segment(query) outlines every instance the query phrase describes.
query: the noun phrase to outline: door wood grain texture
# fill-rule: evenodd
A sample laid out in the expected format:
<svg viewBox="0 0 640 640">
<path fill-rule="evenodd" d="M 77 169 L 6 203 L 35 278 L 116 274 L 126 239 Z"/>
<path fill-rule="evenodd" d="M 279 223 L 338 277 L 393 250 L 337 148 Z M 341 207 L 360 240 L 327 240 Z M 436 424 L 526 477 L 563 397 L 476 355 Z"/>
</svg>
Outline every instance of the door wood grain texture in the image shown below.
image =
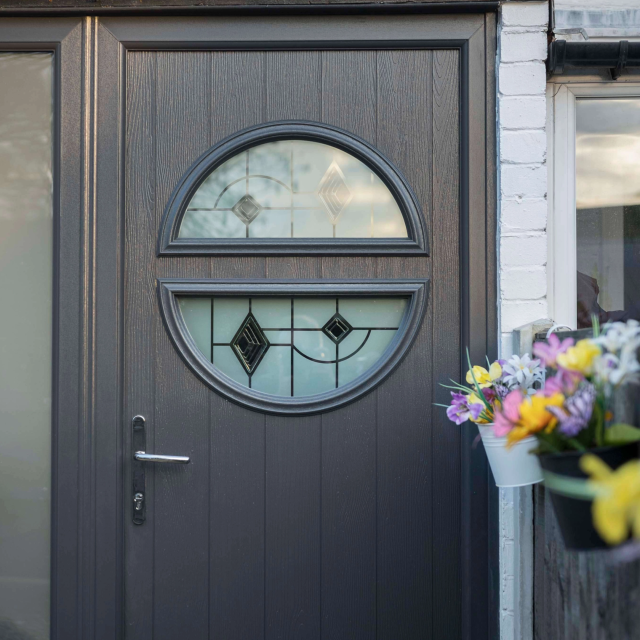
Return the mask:
<svg viewBox="0 0 640 640">
<path fill-rule="evenodd" d="M 141 413 L 147 418 L 149 451 L 192 456 L 187 467 L 149 468 L 147 521 L 141 528 L 125 523 L 126 638 L 162 640 L 179 637 L 237 639 L 404 639 L 461 637 L 461 508 L 460 437 L 434 405 L 438 382 L 458 376 L 460 365 L 460 50 L 388 50 L 342 51 L 128 51 L 126 58 L 125 240 L 125 416 Z M 431 278 L 432 293 L 420 334 L 399 368 L 374 391 L 343 408 L 320 415 L 301 417 L 267 416 L 232 403 L 206 387 L 185 366 L 169 340 L 159 314 L 154 284 L 158 277 L 219 278 Z M 319 121 L 343 128 L 373 144 L 401 169 L 416 193 L 425 218 L 431 250 L 429 257 L 156 257 L 157 230 L 172 189 L 191 164 L 214 143 L 247 126 L 283 119 Z"/>
</svg>

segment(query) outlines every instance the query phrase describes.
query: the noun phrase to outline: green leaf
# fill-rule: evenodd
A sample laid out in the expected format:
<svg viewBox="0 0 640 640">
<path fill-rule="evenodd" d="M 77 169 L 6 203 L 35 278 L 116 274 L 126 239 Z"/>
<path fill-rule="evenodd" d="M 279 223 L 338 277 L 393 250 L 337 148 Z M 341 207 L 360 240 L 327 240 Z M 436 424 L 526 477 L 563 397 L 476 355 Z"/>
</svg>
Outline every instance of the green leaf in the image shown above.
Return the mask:
<svg viewBox="0 0 640 640">
<path fill-rule="evenodd" d="M 571 498 L 590 501 L 599 493 L 585 480 L 566 476 L 547 471 L 543 471 L 544 483 L 545 487 L 561 495 Z"/>
<path fill-rule="evenodd" d="M 604 435 L 604 443 L 607 445 L 622 445 L 640 441 L 640 429 L 631 425 L 621 423 L 615 424 L 605 430 Z"/>
</svg>

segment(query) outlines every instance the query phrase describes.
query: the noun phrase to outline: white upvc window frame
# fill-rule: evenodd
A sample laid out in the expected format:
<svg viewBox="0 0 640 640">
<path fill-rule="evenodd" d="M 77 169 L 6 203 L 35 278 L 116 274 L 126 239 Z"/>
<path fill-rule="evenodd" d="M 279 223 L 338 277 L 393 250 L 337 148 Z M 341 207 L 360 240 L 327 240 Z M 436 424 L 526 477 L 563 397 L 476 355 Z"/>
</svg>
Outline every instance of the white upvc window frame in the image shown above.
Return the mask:
<svg viewBox="0 0 640 640">
<path fill-rule="evenodd" d="M 548 248 L 547 273 L 548 285 L 548 304 L 550 317 L 558 324 L 565 325 L 573 329 L 577 329 L 577 295 L 576 192 L 576 101 L 581 98 L 640 97 L 640 83 L 616 82 L 565 83 L 557 82 L 547 84 L 548 130 L 550 154 L 548 158 L 549 212 L 547 228 Z"/>
</svg>

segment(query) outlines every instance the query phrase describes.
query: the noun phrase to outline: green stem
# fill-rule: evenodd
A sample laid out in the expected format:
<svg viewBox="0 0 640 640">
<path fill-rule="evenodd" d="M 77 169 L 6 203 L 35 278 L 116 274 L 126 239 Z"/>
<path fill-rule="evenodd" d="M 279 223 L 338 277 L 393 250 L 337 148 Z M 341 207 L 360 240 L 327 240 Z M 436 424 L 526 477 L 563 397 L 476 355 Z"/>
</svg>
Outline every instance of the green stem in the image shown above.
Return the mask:
<svg viewBox="0 0 640 640">
<path fill-rule="evenodd" d="M 539 439 L 553 452 L 551 453 L 561 453 L 561 450 L 553 444 L 553 442 L 549 439 L 543 436 L 538 434 Z"/>
<path fill-rule="evenodd" d="M 604 414 L 602 408 L 598 399 L 596 399 L 594 405 L 595 421 L 596 419 L 595 429 L 595 433 L 594 433 L 596 444 L 599 447 L 603 446 L 604 442 Z"/>
<path fill-rule="evenodd" d="M 585 447 L 574 438 L 569 438 L 568 441 L 573 447 L 579 451 L 584 452 L 588 451 Z"/>
</svg>

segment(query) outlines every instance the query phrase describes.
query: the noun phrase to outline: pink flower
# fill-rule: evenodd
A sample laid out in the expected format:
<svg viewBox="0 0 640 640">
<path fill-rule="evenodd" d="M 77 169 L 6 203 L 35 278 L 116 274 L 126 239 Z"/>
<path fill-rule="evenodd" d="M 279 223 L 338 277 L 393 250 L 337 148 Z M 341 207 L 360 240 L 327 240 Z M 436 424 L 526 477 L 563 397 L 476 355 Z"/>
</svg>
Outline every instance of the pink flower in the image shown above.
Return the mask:
<svg viewBox="0 0 640 640">
<path fill-rule="evenodd" d="M 556 360 L 558 355 L 565 352 L 570 347 L 574 345 L 574 338 L 567 338 L 560 342 L 560 340 L 556 334 L 552 333 L 548 339 L 548 343 L 538 342 L 533 345 L 533 351 L 534 355 L 542 360 L 547 367 L 556 366 Z"/>
<path fill-rule="evenodd" d="M 574 392 L 578 385 L 584 378 L 580 373 L 559 368 L 554 376 L 546 379 L 544 386 L 542 390 L 542 394 L 547 397 L 553 396 L 556 393 L 561 393 L 566 396 L 571 394 Z"/>
<path fill-rule="evenodd" d="M 514 428 L 520 417 L 519 408 L 524 399 L 524 395 L 522 391 L 518 390 L 513 390 L 505 398 L 500 409 L 495 412 L 494 419 L 494 434 L 498 437 L 504 437 Z"/>
</svg>

